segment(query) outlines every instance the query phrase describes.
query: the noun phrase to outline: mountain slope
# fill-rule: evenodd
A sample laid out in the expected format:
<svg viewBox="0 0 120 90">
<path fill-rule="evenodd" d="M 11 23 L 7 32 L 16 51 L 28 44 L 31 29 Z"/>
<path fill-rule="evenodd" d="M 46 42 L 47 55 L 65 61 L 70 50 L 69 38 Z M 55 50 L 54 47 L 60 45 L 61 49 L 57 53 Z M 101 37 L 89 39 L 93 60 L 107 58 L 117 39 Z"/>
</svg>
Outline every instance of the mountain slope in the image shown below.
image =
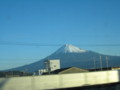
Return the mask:
<svg viewBox="0 0 120 90">
<path fill-rule="evenodd" d="M 106 56 L 107 56 L 108 60 L 108 65 L 111 66 L 119 66 L 120 64 L 120 56 L 111 56 L 105 55 L 94 52 L 81 49 L 72 45 L 67 45 L 69 44 L 65 45 L 60 48 L 55 52 L 49 56 L 43 59 L 31 64 L 15 68 L 11 69 L 8 70 L 15 70 L 24 71 L 33 72 L 38 70 L 39 69 L 44 68 L 44 61 L 49 59 L 60 59 L 61 64 L 61 68 L 64 68 L 74 66 L 82 68 L 99 68 L 100 66 L 100 57 L 101 55 L 102 65 L 104 67 L 106 67 Z"/>
</svg>

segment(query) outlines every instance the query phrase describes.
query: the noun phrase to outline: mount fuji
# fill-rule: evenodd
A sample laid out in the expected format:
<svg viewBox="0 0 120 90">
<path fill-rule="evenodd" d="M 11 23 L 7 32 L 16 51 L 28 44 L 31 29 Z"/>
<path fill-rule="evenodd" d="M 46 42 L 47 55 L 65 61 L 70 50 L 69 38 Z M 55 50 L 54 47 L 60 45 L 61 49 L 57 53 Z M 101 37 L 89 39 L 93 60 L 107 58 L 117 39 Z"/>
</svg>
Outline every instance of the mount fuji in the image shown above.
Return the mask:
<svg viewBox="0 0 120 90">
<path fill-rule="evenodd" d="M 100 58 L 101 56 L 102 65 L 103 67 L 107 67 L 106 60 L 108 63 L 108 65 L 109 67 L 118 66 L 120 65 L 120 56 L 114 56 L 106 55 L 98 53 L 92 51 L 84 50 L 72 45 L 67 44 L 65 45 L 64 45 L 52 54 L 49 56 L 43 59 L 31 64 L 22 66 L 21 67 L 13 68 L 6 71 L 16 71 L 14 70 L 22 71 L 33 72 L 38 70 L 39 69 L 43 69 L 44 67 L 44 61 L 48 60 L 48 59 L 52 60 L 50 59 L 60 59 L 61 64 L 61 68 L 65 68 L 74 66 L 77 67 L 89 69 L 92 68 L 99 68 L 100 66 Z"/>
</svg>

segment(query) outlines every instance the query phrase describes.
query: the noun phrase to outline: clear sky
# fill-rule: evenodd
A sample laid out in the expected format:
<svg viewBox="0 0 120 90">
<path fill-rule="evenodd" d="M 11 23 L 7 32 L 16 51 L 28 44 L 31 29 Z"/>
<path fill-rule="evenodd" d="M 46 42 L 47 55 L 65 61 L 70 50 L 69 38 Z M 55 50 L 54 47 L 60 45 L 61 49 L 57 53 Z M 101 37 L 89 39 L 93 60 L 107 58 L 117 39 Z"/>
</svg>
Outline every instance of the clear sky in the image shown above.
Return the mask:
<svg viewBox="0 0 120 90">
<path fill-rule="evenodd" d="M 72 44 L 78 46 L 78 47 L 83 49 L 90 50 L 110 55 L 120 55 L 120 21 L 120 0 L 0 0 L 0 70 L 6 69 L 31 63 L 39 60 L 51 54 L 60 47 L 65 44 Z M 40 46 L 29 45 L 31 42 L 31 44 L 35 43 L 40 44 L 42 45 Z M 22 44 L 26 44 L 27 43 L 28 45 L 16 45 L 16 43 Z M 4 42 L 9 44 L 3 44 Z M 11 46 L 10 43 L 14 43 Z M 46 45 L 48 46 L 43 46 Z M 104 45 L 106 46 L 101 46 Z M 112 45 L 114 46 L 109 46 Z"/>
</svg>

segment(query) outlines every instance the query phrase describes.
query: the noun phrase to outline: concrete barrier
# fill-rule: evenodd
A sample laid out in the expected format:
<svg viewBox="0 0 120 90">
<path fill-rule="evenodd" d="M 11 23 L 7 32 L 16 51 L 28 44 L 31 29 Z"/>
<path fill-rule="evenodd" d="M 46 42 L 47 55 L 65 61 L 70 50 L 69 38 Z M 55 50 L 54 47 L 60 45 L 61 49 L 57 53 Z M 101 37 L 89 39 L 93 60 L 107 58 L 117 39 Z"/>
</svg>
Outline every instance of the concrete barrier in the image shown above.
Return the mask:
<svg viewBox="0 0 120 90">
<path fill-rule="evenodd" d="M 35 76 L 21 77 L 5 78 L 0 78 L 0 90 L 41 90 L 50 89 L 67 88 L 74 87 L 87 86 L 92 85 L 105 84 L 118 82 L 120 81 L 119 78 L 119 71 L 117 70 L 113 70 L 115 71 L 107 71 L 91 72 L 80 73 L 72 74 L 67 74 L 51 75 Z"/>
</svg>

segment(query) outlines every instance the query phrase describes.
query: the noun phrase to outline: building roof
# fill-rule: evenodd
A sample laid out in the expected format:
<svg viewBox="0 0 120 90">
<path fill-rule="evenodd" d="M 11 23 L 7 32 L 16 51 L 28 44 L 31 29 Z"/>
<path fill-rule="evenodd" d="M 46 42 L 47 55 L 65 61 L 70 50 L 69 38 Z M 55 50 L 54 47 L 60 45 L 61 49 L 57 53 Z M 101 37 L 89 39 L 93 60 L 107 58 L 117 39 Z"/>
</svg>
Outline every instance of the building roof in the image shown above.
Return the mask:
<svg viewBox="0 0 120 90">
<path fill-rule="evenodd" d="M 70 68 L 65 68 L 56 70 L 50 73 L 55 74 L 63 74 L 76 73 L 84 72 L 88 72 L 88 70 L 79 68 L 77 67 L 68 67 Z"/>
</svg>

